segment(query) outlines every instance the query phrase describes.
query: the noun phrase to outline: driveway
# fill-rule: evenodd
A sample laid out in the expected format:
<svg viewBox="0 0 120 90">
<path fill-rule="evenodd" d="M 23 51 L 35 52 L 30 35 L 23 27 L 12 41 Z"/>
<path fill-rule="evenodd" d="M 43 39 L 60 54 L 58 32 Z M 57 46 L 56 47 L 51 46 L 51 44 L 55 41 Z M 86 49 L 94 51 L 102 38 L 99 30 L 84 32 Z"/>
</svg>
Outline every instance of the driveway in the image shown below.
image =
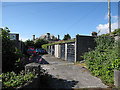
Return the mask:
<svg viewBox="0 0 120 90">
<path fill-rule="evenodd" d="M 109 86 L 106 86 L 106 85 L 102 83 L 100 79 L 91 75 L 89 71 L 85 68 L 81 66 L 75 65 L 74 63 L 70 62 L 57 58 L 54 57 L 50 55 L 43 55 L 42 58 L 50 64 L 41 64 L 41 67 L 49 73 L 47 74 L 49 74 L 55 79 L 53 79 L 49 82 L 50 86 L 50 87 L 55 88 L 106 88 Z"/>
</svg>

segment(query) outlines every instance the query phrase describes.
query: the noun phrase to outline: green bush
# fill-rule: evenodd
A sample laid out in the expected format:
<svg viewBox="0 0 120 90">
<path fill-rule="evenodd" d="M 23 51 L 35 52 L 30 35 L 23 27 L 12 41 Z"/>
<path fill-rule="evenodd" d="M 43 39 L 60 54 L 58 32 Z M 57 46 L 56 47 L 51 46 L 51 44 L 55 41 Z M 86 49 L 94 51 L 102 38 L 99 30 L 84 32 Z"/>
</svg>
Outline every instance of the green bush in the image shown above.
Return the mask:
<svg viewBox="0 0 120 90">
<path fill-rule="evenodd" d="M 17 58 L 19 59 L 15 61 L 17 62 L 14 63 L 14 71 L 17 73 L 21 72 L 20 71 L 25 69 L 25 65 L 29 63 L 29 61 L 28 57 L 24 55 L 22 58 Z"/>
<path fill-rule="evenodd" d="M 19 57 L 16 56 L 14 44 L 15 44 L 13 40 L 10 40 L 10 34 L 9 36 L 10 32 L 10 31 L 7 27 L 7 30 L 5 29 L 2 30 L 2 34 L 0 35 L 2 38 L 2 68 L 3 70 L 1 71 L 5 72 L 10 71 L 15 67 L 13 67 L 13 63 L 15 63 L 15 60 Z"/>
<path fill-rule="evenodd" d="M 115 29 L 112 33 L 112 34 L 116 34 L 119 35 L 120 33 L 120 27 L 119 29 Z"/>
<path fill-rule="evenodd" d="M 12 71 L 13 72 L 2 73 L 0 77 L 2 77 L 2 88 L 5 89 L 15 88 L 19 87 L 23 85 L 27 82 L 30 81 L 34 78 L 34 74 L 31 73 L 33 72 L 29 72 L 26 74 L 25 75 L 24 71 L 22 71 L 18 74 L 16 74 L 16 73 Z"/>
<path fill-rule="evenodd" d="M 19 51 L 15 44 L 15 40 L 10 40 L 11 36 L 10 38 L 10 30 L 6 27 L 1 31 L 2 33 L 0 35 L 2 38 L 2 72 L 9 72 L 15 70 L 16 70 L 16 66 L 13 65 L 16 63 L 17 60 L 18 62 L 19 57 L 21 59 L 26 56 L 24 54 L 23 55 L 21 51 Z M 24 63 L 21 63 L 21 64 L 17 62 L 17 63 L 17 65 L 18 63 L 20 67 L 24 66 L 22 64 Z M 21 70 L 23 68 L 19 69 L 21 68 L 17 68 L 17 71 Z M 26 61 L 27 63 L 27 60 L 23 60 Z"/>
<path fill-rule="evenodd" d="M 48 44 L 48 41 L 43 39 L 37 39 L 35 43 L 35 48 L 41 48 L 43 44 Z"/>
<path fill-rule="evenodd" d="M 96 44 L 97 42 L 97 48 L 96 46 L 95 50 L 93 50 L 84 54 L 83 57 L 85 60 L 85 62 L 88 68 L 91 72 L 94 75 L 100 77 L 103 81 L 103 82 L 107 84 L 112 83 L 113 85 L 114 81 L 114 70 L 115 68 L 119 70 L 120 70 L 120 57 L 118 57 L 118 53 L 119 55 L 118 51 L 120 50 L 118 47 L 118 42 L 115 42 L 114 38 L 112 37 L 108 37 L 100 36 L 96 38 L 95 37 Z"/>
</svg>

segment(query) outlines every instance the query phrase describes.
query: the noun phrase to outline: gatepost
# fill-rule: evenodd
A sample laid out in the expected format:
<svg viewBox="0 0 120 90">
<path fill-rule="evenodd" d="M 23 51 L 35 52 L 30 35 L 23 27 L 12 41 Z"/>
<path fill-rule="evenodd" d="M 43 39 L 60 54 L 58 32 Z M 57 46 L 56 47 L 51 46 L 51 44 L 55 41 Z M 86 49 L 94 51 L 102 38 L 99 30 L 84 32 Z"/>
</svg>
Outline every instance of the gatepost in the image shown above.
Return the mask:
<svg viewBox="0 0 120 90">
<path fill-rule="evenodd" d="M 116 69 L 114 69 L 114 84 L 116 87 L 120 87 L 120 71 Z"/>
</svg>

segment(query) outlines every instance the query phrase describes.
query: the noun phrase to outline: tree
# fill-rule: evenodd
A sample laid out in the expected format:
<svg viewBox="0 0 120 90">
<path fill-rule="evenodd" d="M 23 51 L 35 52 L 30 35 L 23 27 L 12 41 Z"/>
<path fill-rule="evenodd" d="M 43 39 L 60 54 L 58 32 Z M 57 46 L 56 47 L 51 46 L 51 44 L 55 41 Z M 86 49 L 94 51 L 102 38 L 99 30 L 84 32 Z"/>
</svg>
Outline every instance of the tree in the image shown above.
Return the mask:
<svg viewBox="0 0 120 90">
<path fill-rule="evenodd" d="M 66 36 L 65 34 L 63 40 L 67 40 L 71 39 L 71 37 L 68 33 Z"/>
<path fill-rule="evenodd" d="M 26 47 L 28 48 L 29 46 L 33 46 L 34 48 L 34 44 L 33 40 L 28 40 L 24 42 Z"/>
<path fill-rule="evenodd" d="M 47 40 L 41 39 L 40 38 L 36 40 L 35 45 L 36 48 L 41 48 L 43 44 L 47 44 L 49 42 Z"/>
<path fill-rule="evenodd" d="M 0 35 L 2 38 L 2 68 L 3 70 L 1 71 L 5 72 L 11 70 L 12 70 L 13 66 L 13 64 L 17 58 L 15 53 L 14 40 L 10 40 L 10 34 L 9 36 L 10 32 L 9 28 L 5 27 L 2 31 L 1 35 Z"/>
</svg>

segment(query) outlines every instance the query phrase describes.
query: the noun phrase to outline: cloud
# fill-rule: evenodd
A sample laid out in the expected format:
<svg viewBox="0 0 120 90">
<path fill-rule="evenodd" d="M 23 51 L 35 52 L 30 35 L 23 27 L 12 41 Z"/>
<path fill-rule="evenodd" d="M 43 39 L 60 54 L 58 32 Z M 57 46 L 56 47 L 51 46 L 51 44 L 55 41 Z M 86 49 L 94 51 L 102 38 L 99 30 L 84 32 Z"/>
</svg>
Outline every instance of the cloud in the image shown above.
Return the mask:
<svg viewBox="0 0 120 90">
<path fill-rule="evenodd" d="M 21 37 L 20 36 L 19 40 L 25 41 L 29 39 L 25 37 Z"/>
<path fill-rule="evenodd" d="M 109 23 L 105 24 L 99 24 L 96 28 L 99 33 L 100 34 L 98 35 L 109 33 Z M 113 31 L 118 28 L 118 23 L 116 22 L 114 23 L 112 23 L 111 26 L 111 31 Z M 99 32 L 99 31 L 100 31 L 101 32 Z"/>
<path fill-rule="evenodd" d="M 99 33 L 100 34 L 98 35 L 109 33 L 109 23 L 105 24 L 99 24 L 96 28 Z M 118 16 L 111 16 L 111 22 L 113 22 L 111 25 L 111 30 L 113 33 L 114 30 L 118 28 Z M 105 16 L 105 20 L 109 20 L 109 15 L 107 14 L 109 14 L 108 12 Z M 99 31 L 100 31 L 101 32 L 99 32 Z"/>
</svg>

